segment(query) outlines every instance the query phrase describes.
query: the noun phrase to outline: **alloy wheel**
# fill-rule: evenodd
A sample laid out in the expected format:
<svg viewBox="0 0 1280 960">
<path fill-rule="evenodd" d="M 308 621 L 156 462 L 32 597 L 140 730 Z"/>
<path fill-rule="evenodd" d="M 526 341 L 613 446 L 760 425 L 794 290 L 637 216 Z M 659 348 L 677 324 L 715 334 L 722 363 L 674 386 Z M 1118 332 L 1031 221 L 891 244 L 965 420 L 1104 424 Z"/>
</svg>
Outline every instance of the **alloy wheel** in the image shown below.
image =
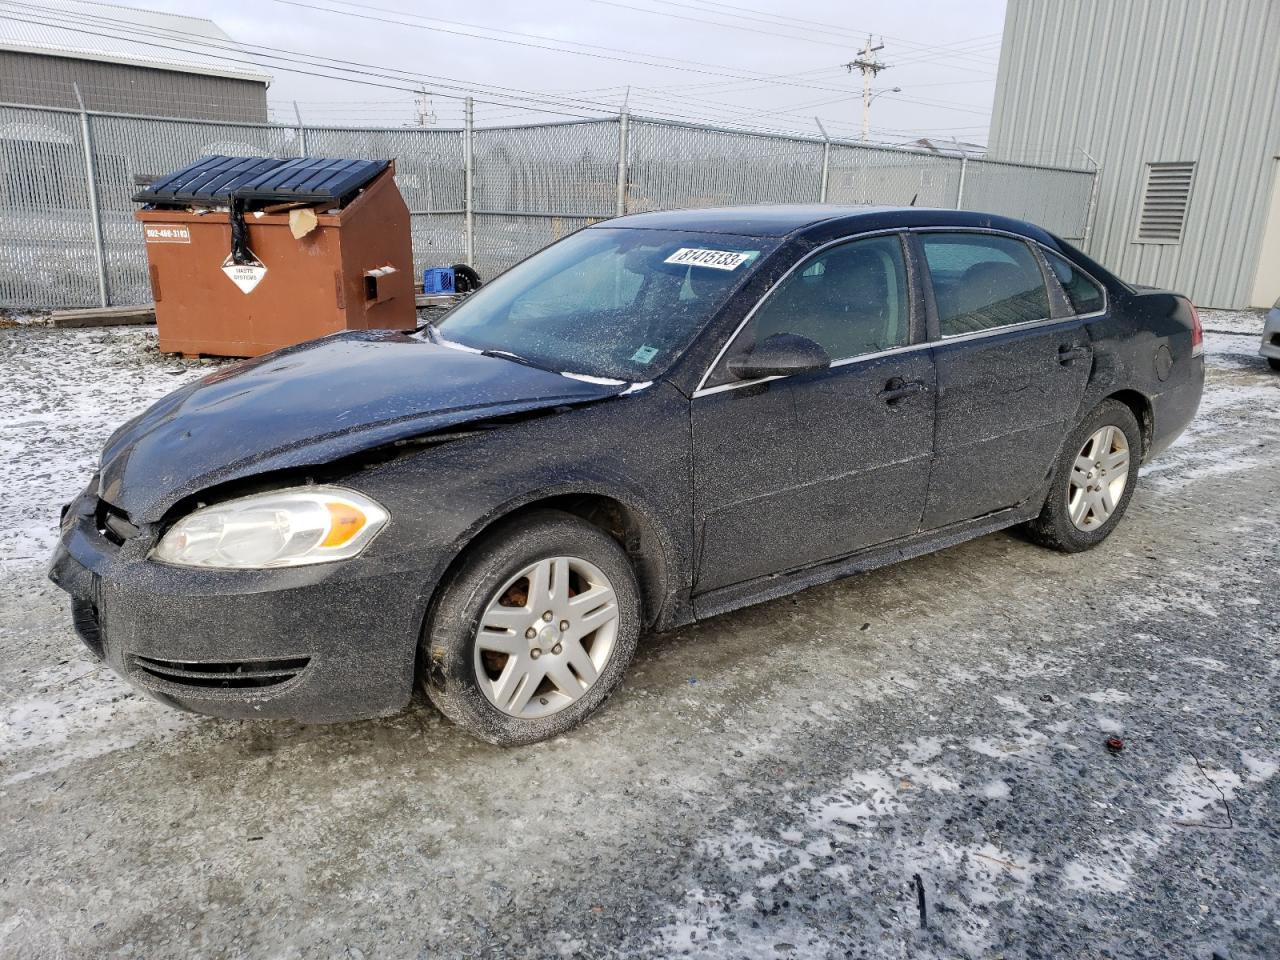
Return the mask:
<svg viewBox="0 0 1280 960">
<path fill-rule="evenodd" d="M 1114 425 L 1106 425 L 1092 433 L 1080 450 L 1073 464 L 1066 492 L 1067 512 L 1072 522 L 1079 530 L 1092 531 L 1104 525 L 1114 512 L 1123 496 L 1128 480 L 1130 461 L 1130 448 L 1124 432 Z"/>
<path fill-rule="evenodd" d="M 474 642 L 474 662 L 478 684 L 489 701 L 503 713 L 522 719 L 536 719 L 554 714 L 579 700 L 593 685 L 609 661 L 617 641 L 619 610 L 614 589 L 600 568 L 581 558 L 560 556 L 538 560 L 516 574 L 492 595 L 481 617 Z"/>
</svg>

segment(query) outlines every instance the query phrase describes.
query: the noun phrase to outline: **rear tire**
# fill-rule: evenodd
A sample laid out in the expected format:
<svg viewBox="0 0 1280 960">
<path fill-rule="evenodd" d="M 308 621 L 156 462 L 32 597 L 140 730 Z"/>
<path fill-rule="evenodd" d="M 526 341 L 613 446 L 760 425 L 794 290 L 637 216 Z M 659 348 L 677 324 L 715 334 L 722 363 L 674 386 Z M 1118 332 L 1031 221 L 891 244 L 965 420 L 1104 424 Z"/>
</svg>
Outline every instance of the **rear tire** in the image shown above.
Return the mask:
<svg viewBox="0 0 1280 960">
<path fill-rule="evenodd" d="M 594 712 L 617 687 L 634 653 L 641 626 L 641 604 L 634 574 L 625 552 L 611 537 L 572 514 L 542 509 L 501 525 L 469 547 L 465 560 L 446 583 L 420 638 L 420 685 L 442 714 L 476 737 L 503 747 L 537 742 L 565 732 Z"/>
<path fill-rule="evenodd" d="M 1110 535 L 1125 512 L 1135 487 L 1141 459 L 1142 437 L 1140 426 L 1131 410 L 1119 401 L 1106 400 L 1083 420 L 1064 443 L 1046 501 L 1038 517 L 1023 526 L 1027 536 L 1040 545 L 1065 552 L 1079 552 L 1096 546 Z"/>
<path fill-rule="evenodd" d="M 1267 361 L 1270 367 L 1274 371 L 1280 371 L 1280 358 L 1268 357 Z"/>
</svg>

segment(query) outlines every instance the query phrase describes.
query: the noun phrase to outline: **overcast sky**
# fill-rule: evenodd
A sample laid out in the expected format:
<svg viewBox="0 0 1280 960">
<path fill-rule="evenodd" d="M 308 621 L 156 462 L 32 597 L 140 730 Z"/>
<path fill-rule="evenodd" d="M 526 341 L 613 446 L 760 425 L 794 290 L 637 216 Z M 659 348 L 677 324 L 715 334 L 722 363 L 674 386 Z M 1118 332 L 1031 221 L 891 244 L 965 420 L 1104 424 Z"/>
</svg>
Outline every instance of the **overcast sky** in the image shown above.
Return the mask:
<svg viewBox="0 0 1280 960">
<path fill-rule="evenodd" d="M 426 82 L 438 122 L 451 125 L 461 118 L 461 105 L 444 84 L 472 85 L 572 98 L 575 103 L 619 105 L 630 84 L 629 106 L 634 113 L 818 132 L 812 117 L 818 115 L 833 136 L 856 136 L 861 122 L 861 76 L 841 66 L 856 57 L 868 31 L 885 44 L 877 56 L 890 66 L 874 79 L 874 89 L 887 91 L 872 105 L 873 138 L 892 141 L 927 136 L 985 142 L 1003 22 L 1004 0 L 891 0 L 775 2 L 764 0 L 523 0 L 480 0 L 470 4 L 401 0 L 149 0 L 135 5 L 212 18 L 234 39 L 405 72 Z M 309 121 L 412 122 L 415 107 L 412 93 L 291 73 L 264 60 L 263 67 L 275 77 L 268 95 L 278 116 L 291 118 L 294 99 Z M 482 101 L 476 106 L 479 123 L 554 117 Z M 413 86 L 408 77 L 367 79 L 396 86 Z M 580 53 L 530 47 L 576 45 Z M 491 92 L 476 94 L 481 101 L 500 100 Z M 769 83 L 741 77 L 782 77 Z"/>
</svg>

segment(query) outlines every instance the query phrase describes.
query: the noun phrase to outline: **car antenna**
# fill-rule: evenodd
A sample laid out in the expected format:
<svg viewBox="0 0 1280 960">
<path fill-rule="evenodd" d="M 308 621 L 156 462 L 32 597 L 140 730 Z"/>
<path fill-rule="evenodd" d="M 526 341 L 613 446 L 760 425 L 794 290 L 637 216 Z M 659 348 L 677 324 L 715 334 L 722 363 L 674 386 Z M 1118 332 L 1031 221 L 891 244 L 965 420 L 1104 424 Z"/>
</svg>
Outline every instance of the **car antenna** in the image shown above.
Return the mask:
<svg viewBox="0 0 1280 960">
<path fill-rule="evenodd" d="M 910 207 L 914 207 L 917 199 L 918 199 L 918 191 L 913 197 L 909 205 Z"/>
</svg>

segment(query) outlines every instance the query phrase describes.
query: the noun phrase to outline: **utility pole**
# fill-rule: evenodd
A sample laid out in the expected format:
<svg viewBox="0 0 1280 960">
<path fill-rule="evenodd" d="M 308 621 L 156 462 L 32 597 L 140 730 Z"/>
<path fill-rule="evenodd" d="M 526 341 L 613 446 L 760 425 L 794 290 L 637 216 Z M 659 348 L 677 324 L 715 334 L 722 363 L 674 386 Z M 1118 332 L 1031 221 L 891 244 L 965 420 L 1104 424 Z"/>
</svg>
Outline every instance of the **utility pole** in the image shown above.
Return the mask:
<svg viewBox="0 0 1280 960">
<path fill-rule="evenodd" d="M 433 126 L 436 122 L 437 118 L 431 107 L 430 95 L 425 86 L 421 86 L 419 93 L 415 96 L 416 114 L 416 126 Z"/>
<path fill-rule="evenodd" d="M 889 67 L 876 57 L 876 53 L 884 48 L 883 39 L 877 46 L 872 46 L 872 39 L 869 34 L 867 42 L 858 59 L 845 64 L 847 70 L 851 73 L 857 68 L 863 75 L 863 103 L 861 139 L 865 141 L 869 138 L 870 126 L 870 108 L 873 97 L 871 87 L 873 78 L 881 71 Z"/>
</svg>

